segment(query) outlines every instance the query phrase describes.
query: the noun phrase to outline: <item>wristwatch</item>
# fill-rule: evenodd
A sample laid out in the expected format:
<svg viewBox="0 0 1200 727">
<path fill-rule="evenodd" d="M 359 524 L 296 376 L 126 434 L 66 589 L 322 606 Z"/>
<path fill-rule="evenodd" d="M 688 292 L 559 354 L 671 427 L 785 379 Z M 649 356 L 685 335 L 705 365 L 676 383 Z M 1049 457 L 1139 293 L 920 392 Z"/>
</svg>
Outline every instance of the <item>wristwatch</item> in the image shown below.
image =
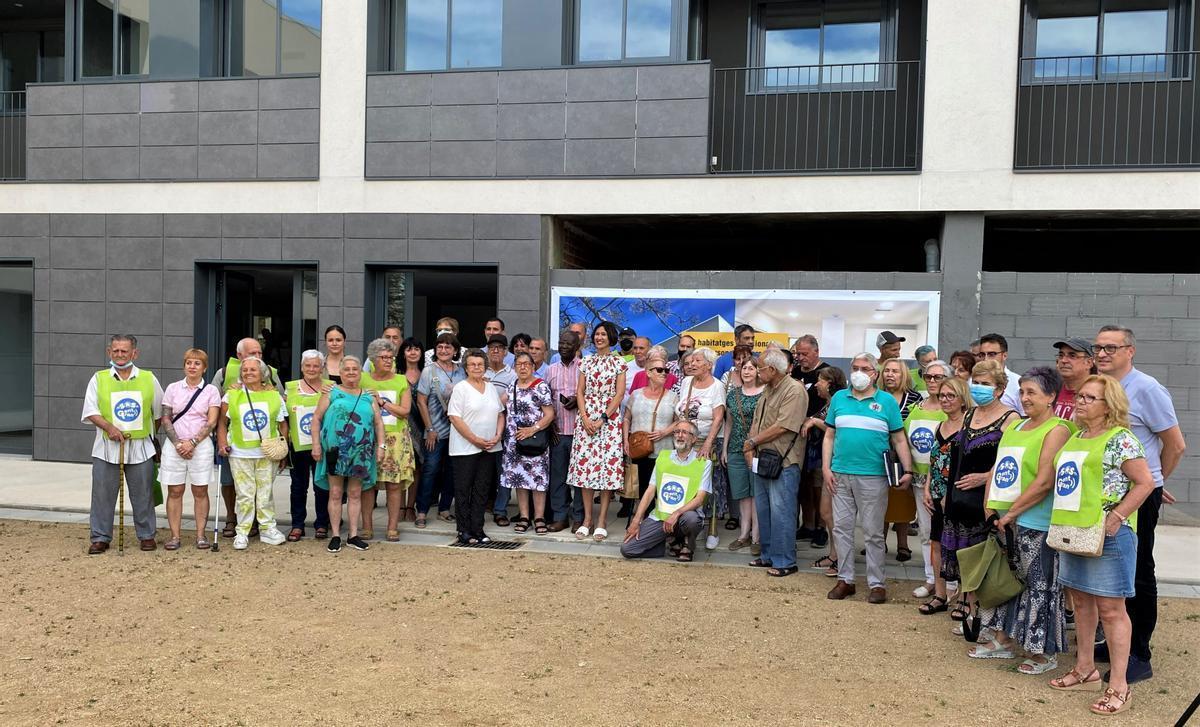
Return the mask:
<svg viewBox="0 0 1200 727">
<path fill-rule="evenodd" d="M 611 421 L 610 420 L 610 418 L 607 412 L 605 412 L 601 414 L 601 420 L 605 422 Z"/>
</svg>

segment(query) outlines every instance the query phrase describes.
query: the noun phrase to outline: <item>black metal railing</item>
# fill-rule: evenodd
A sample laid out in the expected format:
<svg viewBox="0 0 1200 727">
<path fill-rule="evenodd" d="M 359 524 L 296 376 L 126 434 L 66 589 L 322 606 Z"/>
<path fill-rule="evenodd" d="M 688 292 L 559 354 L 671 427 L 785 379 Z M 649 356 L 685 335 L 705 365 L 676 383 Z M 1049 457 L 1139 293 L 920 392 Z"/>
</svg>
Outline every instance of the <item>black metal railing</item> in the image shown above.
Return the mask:
<svg viewBox="0 0 1200 727">
<path fill-rule="evenodd" d="M 1200 108 L 1195 83 L 1197 51 L 1183 52 L 1020 58 L 1014 161 L 1015 169 L 1166 168 L 1200 166 L 1200 126 L 1195 118 Z"/>
<path fill-rule="evenodd" d="M 26 95 L 24 91 L 0 91 L 0 180 L 23 180 L 25 176 L 26 138 Z"/>
<path fill-rule="evenodd" d="M 908 171 L 920 169 L 923 81 L 920 61 L 895 61 L 891 62 L 715 69 L 712 88 L 710 133 L 711 165 L 713 173 L 807 173 Z"/>
</svg>

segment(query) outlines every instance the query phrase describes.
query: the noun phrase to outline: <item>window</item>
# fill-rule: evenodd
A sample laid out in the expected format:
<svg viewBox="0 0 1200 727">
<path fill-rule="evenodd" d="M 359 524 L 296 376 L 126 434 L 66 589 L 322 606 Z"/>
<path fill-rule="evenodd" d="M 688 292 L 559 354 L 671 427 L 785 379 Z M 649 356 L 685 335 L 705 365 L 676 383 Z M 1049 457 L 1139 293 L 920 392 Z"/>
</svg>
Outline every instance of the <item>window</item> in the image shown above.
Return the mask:
<svg viewBox="0 0 1200 727">
<path fill-rule="evenodd" d="M 259 76 L 320 72 L 321 0 L 76 0 L 78 75 L 82 78 L 140 77 L 159 78 L 181 78 Z"/>
<path fill-rule="evenodd" d="M 577 0 L 577 61 L 581 63 L 604 62 L 620 62 L 635 59 L 667 59 L 673 57 L 680 44 L 676 18 L 681 11 L 678 0 Z"/>
<path fill-rule="evenodd" d="M 762 2 L 758 5 L 755 41 L 749 65 L 762 69 L 753 75 L 759 91 L 779 91 L 800 90 L 835 85 L 887 84 L 892 76 L 890 62 L 894 60 L 894 30 L 895 4 L 890 0 L 807 0 L 796 2 Z"/>
<path fill-rule="evenodd" d="M 1117 76 L 1165 76 L 1169 67 L 1173 76 L 1181 76 L 1186 65 L 1183 57 L 1172 54 L 1190 48 L 1188 26 L 1191 13 L 1189 0 L 1029 0 L 1026 7 L 1025 36 L 1026 61 L 1021 64 L 1024 81 L 1085 80 Z"/>
<path fill-rule="evenodd" d="M 0 33 L 0 91 L 24 91 L 28 83 L 62 81 L 64 36 L 62 29 L 46 30 L 25 30 Z"/>
</svg>

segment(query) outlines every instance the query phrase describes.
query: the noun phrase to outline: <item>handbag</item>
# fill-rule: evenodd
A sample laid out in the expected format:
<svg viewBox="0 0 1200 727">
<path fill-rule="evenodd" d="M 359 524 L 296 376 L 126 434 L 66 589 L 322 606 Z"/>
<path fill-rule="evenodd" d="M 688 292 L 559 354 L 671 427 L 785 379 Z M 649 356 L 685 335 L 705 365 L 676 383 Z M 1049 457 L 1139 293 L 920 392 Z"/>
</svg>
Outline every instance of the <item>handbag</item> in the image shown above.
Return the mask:
<svg viewBox="0 0 1200 727">
<path fill-rule="evenodd" d="M 525 457 L 537 457 L 545 454 L 550 445 L 550 435 L 546 429 L 540 429 L 532 435 L 515 443 L 518 454 Z M 510 405 L 514 403 L 520 391 L 519 387 L 514 387 L 514 392 Z M 542 381 L 540 378 L 535 378 L 527 391 Z"/>
<path fill-rule="evenodd" d="M 621 497 L 637 500 L 641 495 L 640 488 L 639 467 L 626 457 L 624 473 L 624 485 Z"/>
<path fill-rule="evenodd" d="M 628 453 L 631 460 L 643 459 L 653 454 L 654 444 L 647 431 L 638 431 L 630 434 L 628 440 Z M 657 412 L 660 404 L 666 393 L 664 388 L 655 404 L 652 415 L 651 431 L 656 430 Z"/>
<path fill-rule="evenodd" d="M 961 577 L 960 589 L 963 593 L 974 592 L 980 607 L 993 608 L 1005 603 L 1020 594 L 1024 589 L 1024 583 L 1010 563 L 1006 554 L 1015 551 L 1014 535 L 1011 527 L 1007 532 L 1007 544 L 1002 546 L 996 533 L 989 534 L 983 542 L 956 551 Z"/>
<path fill-rule="evenodd" d="M 774 480 L 781 476 L 784 463 L 799 436 L 797 431 L 785 452 L 781 454 L 773 449 L 756 449 L 757 465 L 754 473 L 763 479 Z M 758 423 L 761 427 L 761 415 Z M 767 408 L 763 404 L 763 411 Z"/>
<path fill-rule="evenodd" d="M 1100 557 L 1103 553 L 1105 534 L 1105 517 L 1106 513 L 1102 513 L 1096 524 L 1089 527 L 1085 527 L 1051 524 L 1047 534 L 1047 545 L 1059 552 L 1086 557 Z"/>
<path fill-rule="evenodd" d="M 255 430 L 260 440 L 260 445 L 263 452 L 266 457 L 271 460 L 277 462 L 284 460 L 288 455 L 288 445 L 286 440 L 283 436 L 263 437 L 261 427 L 258 423 L 258 417 L 254 416 Z M 252 409 L 254 408 L 253 401 L 249 389 L 245 388 L 246 395 Z"/>
</svg>

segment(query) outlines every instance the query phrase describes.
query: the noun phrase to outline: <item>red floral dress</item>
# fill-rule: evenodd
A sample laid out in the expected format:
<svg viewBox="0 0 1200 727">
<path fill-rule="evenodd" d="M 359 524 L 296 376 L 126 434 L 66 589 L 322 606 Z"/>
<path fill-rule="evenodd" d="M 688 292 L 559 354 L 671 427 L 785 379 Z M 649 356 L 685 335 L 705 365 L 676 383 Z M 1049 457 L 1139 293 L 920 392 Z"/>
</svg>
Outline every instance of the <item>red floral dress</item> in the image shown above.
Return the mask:
<svg viewBox="0 0 1200 727">
<path fill-rule="evenodd" d="M 580 421 L 575 429 L 567 478 L 567 485 L 592 490 L 621 490 L 624 485 L 624 461 L 620 419 L 619 414 L 600 426 L 595 435 L 589 436 Z M 626 371 L 626 363 L 618 354 L 594 355 L 583 359 L 580 365 L 580 374 L 584 381 L 583 404 L 591 417 L 597 417 L 606 410 L 616 393 L 618 376 Z"/>
</svg>

